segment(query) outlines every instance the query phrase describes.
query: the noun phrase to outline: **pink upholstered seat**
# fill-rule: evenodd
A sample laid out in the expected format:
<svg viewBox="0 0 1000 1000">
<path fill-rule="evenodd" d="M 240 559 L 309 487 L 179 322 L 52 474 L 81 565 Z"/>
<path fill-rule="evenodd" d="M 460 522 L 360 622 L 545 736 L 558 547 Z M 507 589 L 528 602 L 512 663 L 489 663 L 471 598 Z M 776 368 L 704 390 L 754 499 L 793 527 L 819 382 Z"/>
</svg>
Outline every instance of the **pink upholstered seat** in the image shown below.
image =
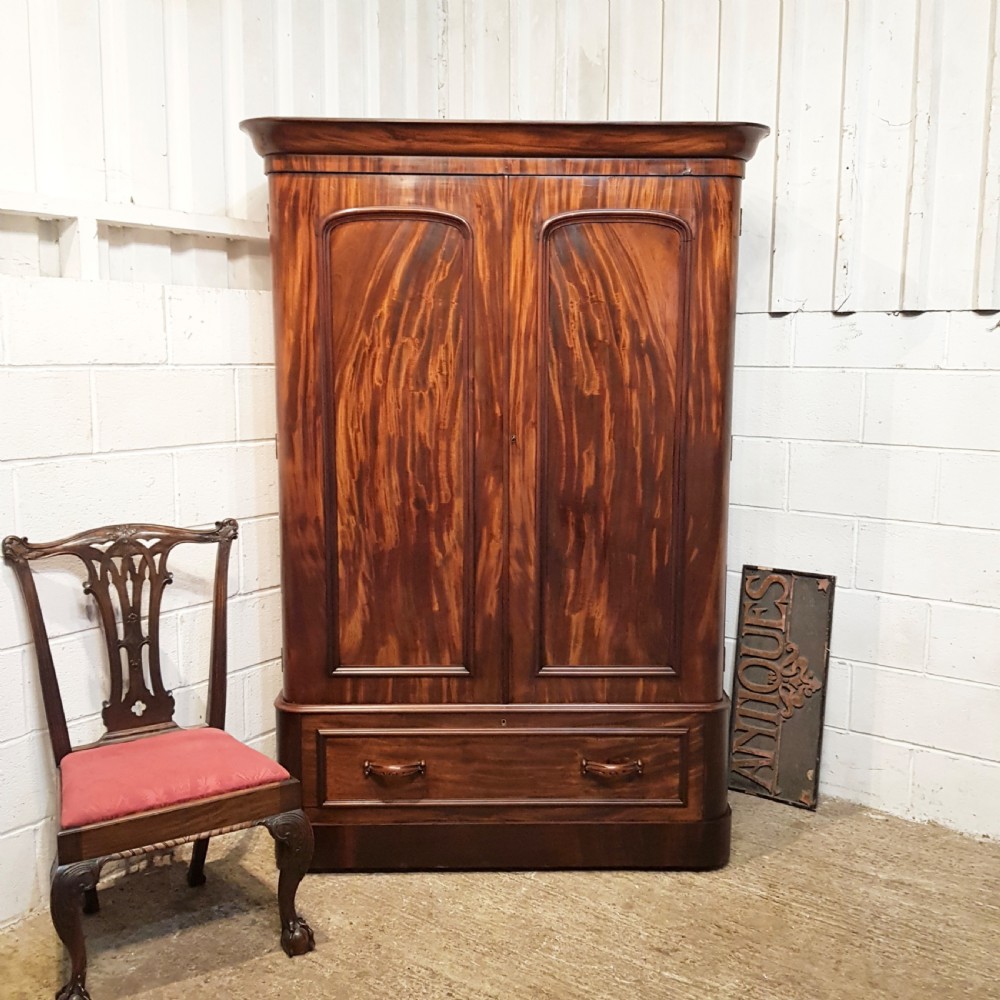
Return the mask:
<svg viewBox="0 0 1000 1000">
<path fill-rule="evenodd" d="M 290 775 L 282 766 L 221 730 L 213 728 L 173 730 L 143 739 L 80 750 L 67 755 L 61 762 L 62 786 L 61 825 L 63 829 L 91 824 L 232 792 L 288 780 Z"/>
</svg>

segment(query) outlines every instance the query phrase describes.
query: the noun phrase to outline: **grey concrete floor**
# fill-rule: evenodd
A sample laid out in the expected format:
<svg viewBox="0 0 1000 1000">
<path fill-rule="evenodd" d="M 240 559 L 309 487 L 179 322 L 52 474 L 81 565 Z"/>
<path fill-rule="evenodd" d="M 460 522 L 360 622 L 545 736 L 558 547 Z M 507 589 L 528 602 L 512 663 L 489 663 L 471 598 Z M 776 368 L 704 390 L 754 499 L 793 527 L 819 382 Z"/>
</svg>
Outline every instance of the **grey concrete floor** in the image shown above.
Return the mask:
<svg viewBox="0 0 1000 1000">
<path fill-rule="evenodd" d="M 214 997 L 485 1000 L 489 998 L 670 998 L 674 1000 L 776 1000 L 1000 998 L 1000 843 L 976 841 L 936 827 L 908 823 L 841 802 L 827 802 L 814 814 L 734 794 L 734 850 L 729 867 L 713 873 L 589 872 L 493 873 L 427 873 L 307 876 L 299 892 L 299 908 L 316 931 L 317 951 L 290 961 L 279 948 L 270 839 L 264 831 L 231 835 L 212 843 L 205 887 L 191 891 L 184 882 L 184 851 L 103 885 L 101 914 L 86 918 L 90 965 L 88 983 L 93 1000 Z M 0 932 L 0 998 L 50 997 L 66 975 L 63 953 L 45 912 Z"/>
</svg>

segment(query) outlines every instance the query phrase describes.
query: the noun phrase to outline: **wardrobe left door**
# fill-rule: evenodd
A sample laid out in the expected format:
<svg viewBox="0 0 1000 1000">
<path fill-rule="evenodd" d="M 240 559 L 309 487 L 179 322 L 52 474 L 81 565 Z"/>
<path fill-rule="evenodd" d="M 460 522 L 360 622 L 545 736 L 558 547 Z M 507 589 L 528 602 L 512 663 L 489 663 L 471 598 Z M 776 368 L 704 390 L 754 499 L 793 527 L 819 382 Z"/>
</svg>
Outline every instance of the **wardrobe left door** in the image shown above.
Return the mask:
<svg viewBox="0 0 1000 1000">
<path fill-rule="evenodd" d="M 271 222 L 274 259 L 284 633 L 284 696 L 290 702 L 319 704 L 483 703 L 500 701 L 503 688 L 504 445 L 503 382 L 505 328 L 503 228 L 504 178 L 485 176 L 358 174 L 271 174 Z"/>
</svg>

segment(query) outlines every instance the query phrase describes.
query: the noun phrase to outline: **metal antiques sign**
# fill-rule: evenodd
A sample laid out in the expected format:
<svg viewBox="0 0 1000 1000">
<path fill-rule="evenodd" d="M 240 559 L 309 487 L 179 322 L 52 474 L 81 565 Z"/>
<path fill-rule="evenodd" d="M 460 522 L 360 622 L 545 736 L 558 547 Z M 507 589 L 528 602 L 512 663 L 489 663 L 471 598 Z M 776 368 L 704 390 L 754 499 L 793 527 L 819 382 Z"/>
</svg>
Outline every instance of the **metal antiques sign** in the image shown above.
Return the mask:
<svg viewBox="0 0 1000 1000">
<path fill-rule="evenodd" d="M 811 809 L 816 807 L 834 587 L 834 577 L 749 566 L 743 566 L 731 719 L 731 755 L 729 787 Z"/>
</svg>

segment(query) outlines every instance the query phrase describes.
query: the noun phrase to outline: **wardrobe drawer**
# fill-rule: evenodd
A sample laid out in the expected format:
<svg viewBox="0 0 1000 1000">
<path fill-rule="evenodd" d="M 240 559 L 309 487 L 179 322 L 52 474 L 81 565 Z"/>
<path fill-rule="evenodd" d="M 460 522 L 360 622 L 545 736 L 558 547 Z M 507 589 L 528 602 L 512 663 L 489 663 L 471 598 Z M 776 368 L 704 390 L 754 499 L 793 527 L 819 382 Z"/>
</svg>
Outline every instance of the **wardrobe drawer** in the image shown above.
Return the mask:
<svg viewBox="0 0 1000 1000">
<path fill-rule="evenodd" d="M 502 730 L 320 730 L 317 734 L 319 798 L 323 805 L 424 804 L 478 805 L 497 804 L 573 804 L 590 801 L 682 806 L 686 801 L 686 762 L 687 730 L 537 730 L 514 728 Z"/>
</svg>

